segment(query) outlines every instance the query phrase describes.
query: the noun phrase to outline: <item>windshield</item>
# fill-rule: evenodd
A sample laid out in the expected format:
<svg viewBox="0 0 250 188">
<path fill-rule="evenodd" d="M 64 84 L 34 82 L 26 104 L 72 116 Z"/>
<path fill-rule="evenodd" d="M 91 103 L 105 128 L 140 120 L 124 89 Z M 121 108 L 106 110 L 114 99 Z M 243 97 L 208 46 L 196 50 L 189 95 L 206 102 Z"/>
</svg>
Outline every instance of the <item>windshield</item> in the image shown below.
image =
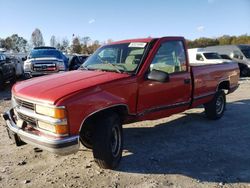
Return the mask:
<svg viewBox="0 0 250 188">
<path fill-rule="evenodd" d="M 221 56 L 217 53 L 209 52 L 211 53 L 204 53 L 204 55 L 206 58 L 207 59 L 221 59 Z"/>
<path fill-rule="evenodd" d="M 34 58 L 49 57 L 54 57 L 60 59 L 61 59 L 61 55 L 59 51 L 52 49 L 34 49 L 36 50 L 32 50 L 31 53 L 30 53 L 28 58 Z"/>
<path fill-rule="evenodd" d="M 250 58 L 250 48 L 246 49 L 243 49 L 241 50 L 244 55 L 246 58 Z"/>
<path fill-rule="evenodd" d="M 130 43 L 116 44 L 104 46 L 100 48 L 92 55 L 88 58 L 82 66 L 83 68 L 88 69 L 101 70 L 105 71 L 124 72 L 131 73 L 135 71 L 139 65 L 141 61 L 143 55 L 147 46 L 147 43 L 137 42 L 132 42 L 134 43 Z"/>
</svg>

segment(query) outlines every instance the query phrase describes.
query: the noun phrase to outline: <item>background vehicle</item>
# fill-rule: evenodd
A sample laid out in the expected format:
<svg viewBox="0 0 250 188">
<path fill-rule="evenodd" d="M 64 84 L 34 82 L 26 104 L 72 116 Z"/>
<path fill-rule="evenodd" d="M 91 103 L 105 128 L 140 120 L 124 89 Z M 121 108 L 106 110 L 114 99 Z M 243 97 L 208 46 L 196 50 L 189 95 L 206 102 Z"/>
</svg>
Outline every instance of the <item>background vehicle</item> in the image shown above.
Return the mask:
<svg viewBox="0 0 250 188">
<path fill-rule="evenodd" d="M 37 47 L 32 50 L 28 56 L 26 61 L 24 63 L 24 74 L 26 78 L 29 78 L 33 76 L 45 75 L 46 74 L 56 73 L 62 71 L 67 71 L 68 69 L 68 58 L 60 51 L 52 47 Z"/>
<path fill-rule="evenodd" d="M 217 52 L 209 51 L 206 50 L 202 48 L 194 48 L 192 49 L 188 49 L 189 59 L 189 60 L 191 64 L 196 63 L 201 63 L 214 64 L 226 62 L 230 62 L 230 60 L 222 58 Z"/>
<path fill-rule="evenodd" d="M 10 81 L 14 83 L 16 80 L 16 74 L 15 65 L 11 62 L 9 58 L 7 58 L 5 54 L 1 53 L 0 54 L 0 89 L 1 91 L 4 87 L 4 84 L 8 81 Z"/>
<path fill-rule="evenodd" d="M 151 38 L 120 41 L 105 45 L 97 50 L 86 61 L 79 70 L 25 81 L 17 84 L 12 88 L 12 98 L 13 108 L 3 115 L 7 125 L 9 137 L 15 139 L 17 145 L 21 145 L 26 142 L 59 154 L 70 154 L 78 151 L 80 141 L 85 146 L 92 149 L 95 160 L 100 167 L 113 169 L 118 165 L 122 157 L 123 143 L 123 135 L 122 124 L 137 121 L 159 119 L 197 106 L 204 105 L 207 117 L 214 120 L 223 117 L 226 103 L 225 89 L 228 95 L 238 88 L 239 71 L 237 63 L 226 63 L 190 66 L 187 53 L 184 37 L 164 37 L 162 38 Z"/>
<path fill-rule="evenodd" d="M 16 72 L 16 76 L 18 77 L 22 76 L 24 72 L 23 67 L 23 62 L 21 58 L 13 56 L 13 55 L 9 56 L 8 56 L 11 62 L 14 64 Z"/>
<path fill-rule="evenodd" d="M 223 60 L 224 59 L 232 60 L 228 55 L 224 54 L 219 54 Z"/>
<path fill-rule="evenodd" d="M 9 58 L 12 63 L 14 64 L 16 72 L 16 76 L 18 77 L 23 76 L 24 71 L 23 68 L 24 62 L 22 58 L 26 56 L 27 57 L 26 53 L 18 52 L 14 53 L 16 52 L 10 52 L 5 50 L 3 51 L 7 58 Z"/>
<path fill-rule="evenodd" d="M 222 45 L 220 46 L 211 46 L 204 48 L 207 50 L 211 50 L 221 54 L 226 54 L 231 57 L 230 58 L 238 63 L 240 70 L 241 77 L 242 76 L 249 76 L 250 74 L 250 45 Z"/>
<path fill-rule="evenodd" d="M 68 56 L 69 58 L 69 70 L 77 70 L 86 60 L 89 56 L 90 55 L 75 54 L 74 55 L 70 55 Z"/>
</svg>

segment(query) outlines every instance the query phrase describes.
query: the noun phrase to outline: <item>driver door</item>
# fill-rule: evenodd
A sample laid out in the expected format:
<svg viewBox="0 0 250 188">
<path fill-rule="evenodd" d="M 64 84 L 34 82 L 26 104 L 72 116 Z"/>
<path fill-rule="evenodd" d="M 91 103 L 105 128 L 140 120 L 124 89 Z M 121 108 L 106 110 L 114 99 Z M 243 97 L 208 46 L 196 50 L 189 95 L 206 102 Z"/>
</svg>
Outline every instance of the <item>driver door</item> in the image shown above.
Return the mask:
<svg viewBox="0 0 250 188">
<path fill-rule="evenodd" d="M 185 49 L 184 41 L 173 38 L 163 38 L 159 45 L 157 50 L 149 67 L 149 72 L 155 70 L 164 72 L 169 75 L 169 80 L 165 82 L 150 80 L 146 78 L 139 85 L 139 93 L 137 110 L 140 115 L 142 115 L 142 119 L 156 119 L 170 115 L 188 109 L 191 99 L 191 78 L 190 73 L 188 68 L 187 57 Z"/>
</svg>

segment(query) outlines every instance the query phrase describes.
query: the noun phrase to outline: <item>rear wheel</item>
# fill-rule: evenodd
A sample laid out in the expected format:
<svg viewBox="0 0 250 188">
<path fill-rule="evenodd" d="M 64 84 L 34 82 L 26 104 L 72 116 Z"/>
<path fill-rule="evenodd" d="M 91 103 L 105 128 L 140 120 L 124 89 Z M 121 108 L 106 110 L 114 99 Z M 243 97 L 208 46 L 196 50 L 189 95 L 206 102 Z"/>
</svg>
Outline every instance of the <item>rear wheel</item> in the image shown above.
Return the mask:
<svg viewBox="0 0 250 188">
<path fill-rule="evenodd" d="M 226 99 L 224 91 L 220 90 L 215 94 L 215 95 L 212 101 L 209 102 L 204 105 L 205 109 L 205 112 L 208 118 L 211 119 L 215 120 L 221 118 L 223 115 L 225 110 L 226 104 Z"/>
<path fill-rule="evenodd" d="M 3 75 L 0 73 L 0 90 L 3 90 L 4 88 L 5 83 Z"/>
<path fill-rule="evenodd" d="M 122 156 L 123 144 L 123 137 L 122 124 L 118 114 L 114 113 L 107 113 L 101 116 L 103 117 L 99 119 L 95 125 L 95 130 L 93 136 L 93 153 L 96 163 L 102 168 L 109 169 L 113 169 L 117 167 L 118 166 Z"/>
</svg>

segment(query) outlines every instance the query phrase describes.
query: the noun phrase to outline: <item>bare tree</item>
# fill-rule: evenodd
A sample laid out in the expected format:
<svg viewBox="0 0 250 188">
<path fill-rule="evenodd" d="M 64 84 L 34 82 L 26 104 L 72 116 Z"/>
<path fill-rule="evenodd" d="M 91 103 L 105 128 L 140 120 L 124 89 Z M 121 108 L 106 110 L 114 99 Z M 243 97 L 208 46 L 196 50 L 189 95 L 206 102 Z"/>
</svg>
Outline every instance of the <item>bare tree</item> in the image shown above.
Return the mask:
<svg viewBox="0 0 250 188">
<path fill-rule="evenodd" d="M 53 35 L 52 34 L 50 41 L 50 46 L 55 47 L 56 47 L 57 41 L 56 42 L 56 37 Z"/>
<path fill-rule="evenodd" d="M 83 45 L 87 47 L 89 42 L 91 41 L 90 37 L 87 36 L 82 38 Z"/>
<path fill-rule="evenodd" d="M 41 32 L 37 27 L 32 33 L 31 38 L 31 44 L 35 47 L 43 46 L 45 45 L 42 33 Z"/>
<path fill-rule="evenodd" d="M 113 42 L 113 40 L 112 39 L 108 39 L 107 42 L 107 44 L 109 44 Z"/>
<path fill-rule="evenodd" d="M 100 42 L 97 40 L 96 40 L 92 43 L 93 44 L 89 46 L 88 49 L 87 53 L 90 54 L 94 53 L 100 46 Z"/>
<path fill-rule="evenodd" d="M 63 38 L 61 46 L 61 50 L 66 51 L 69 45 L 69 40 L 67 38 Z"/>
</svg>

